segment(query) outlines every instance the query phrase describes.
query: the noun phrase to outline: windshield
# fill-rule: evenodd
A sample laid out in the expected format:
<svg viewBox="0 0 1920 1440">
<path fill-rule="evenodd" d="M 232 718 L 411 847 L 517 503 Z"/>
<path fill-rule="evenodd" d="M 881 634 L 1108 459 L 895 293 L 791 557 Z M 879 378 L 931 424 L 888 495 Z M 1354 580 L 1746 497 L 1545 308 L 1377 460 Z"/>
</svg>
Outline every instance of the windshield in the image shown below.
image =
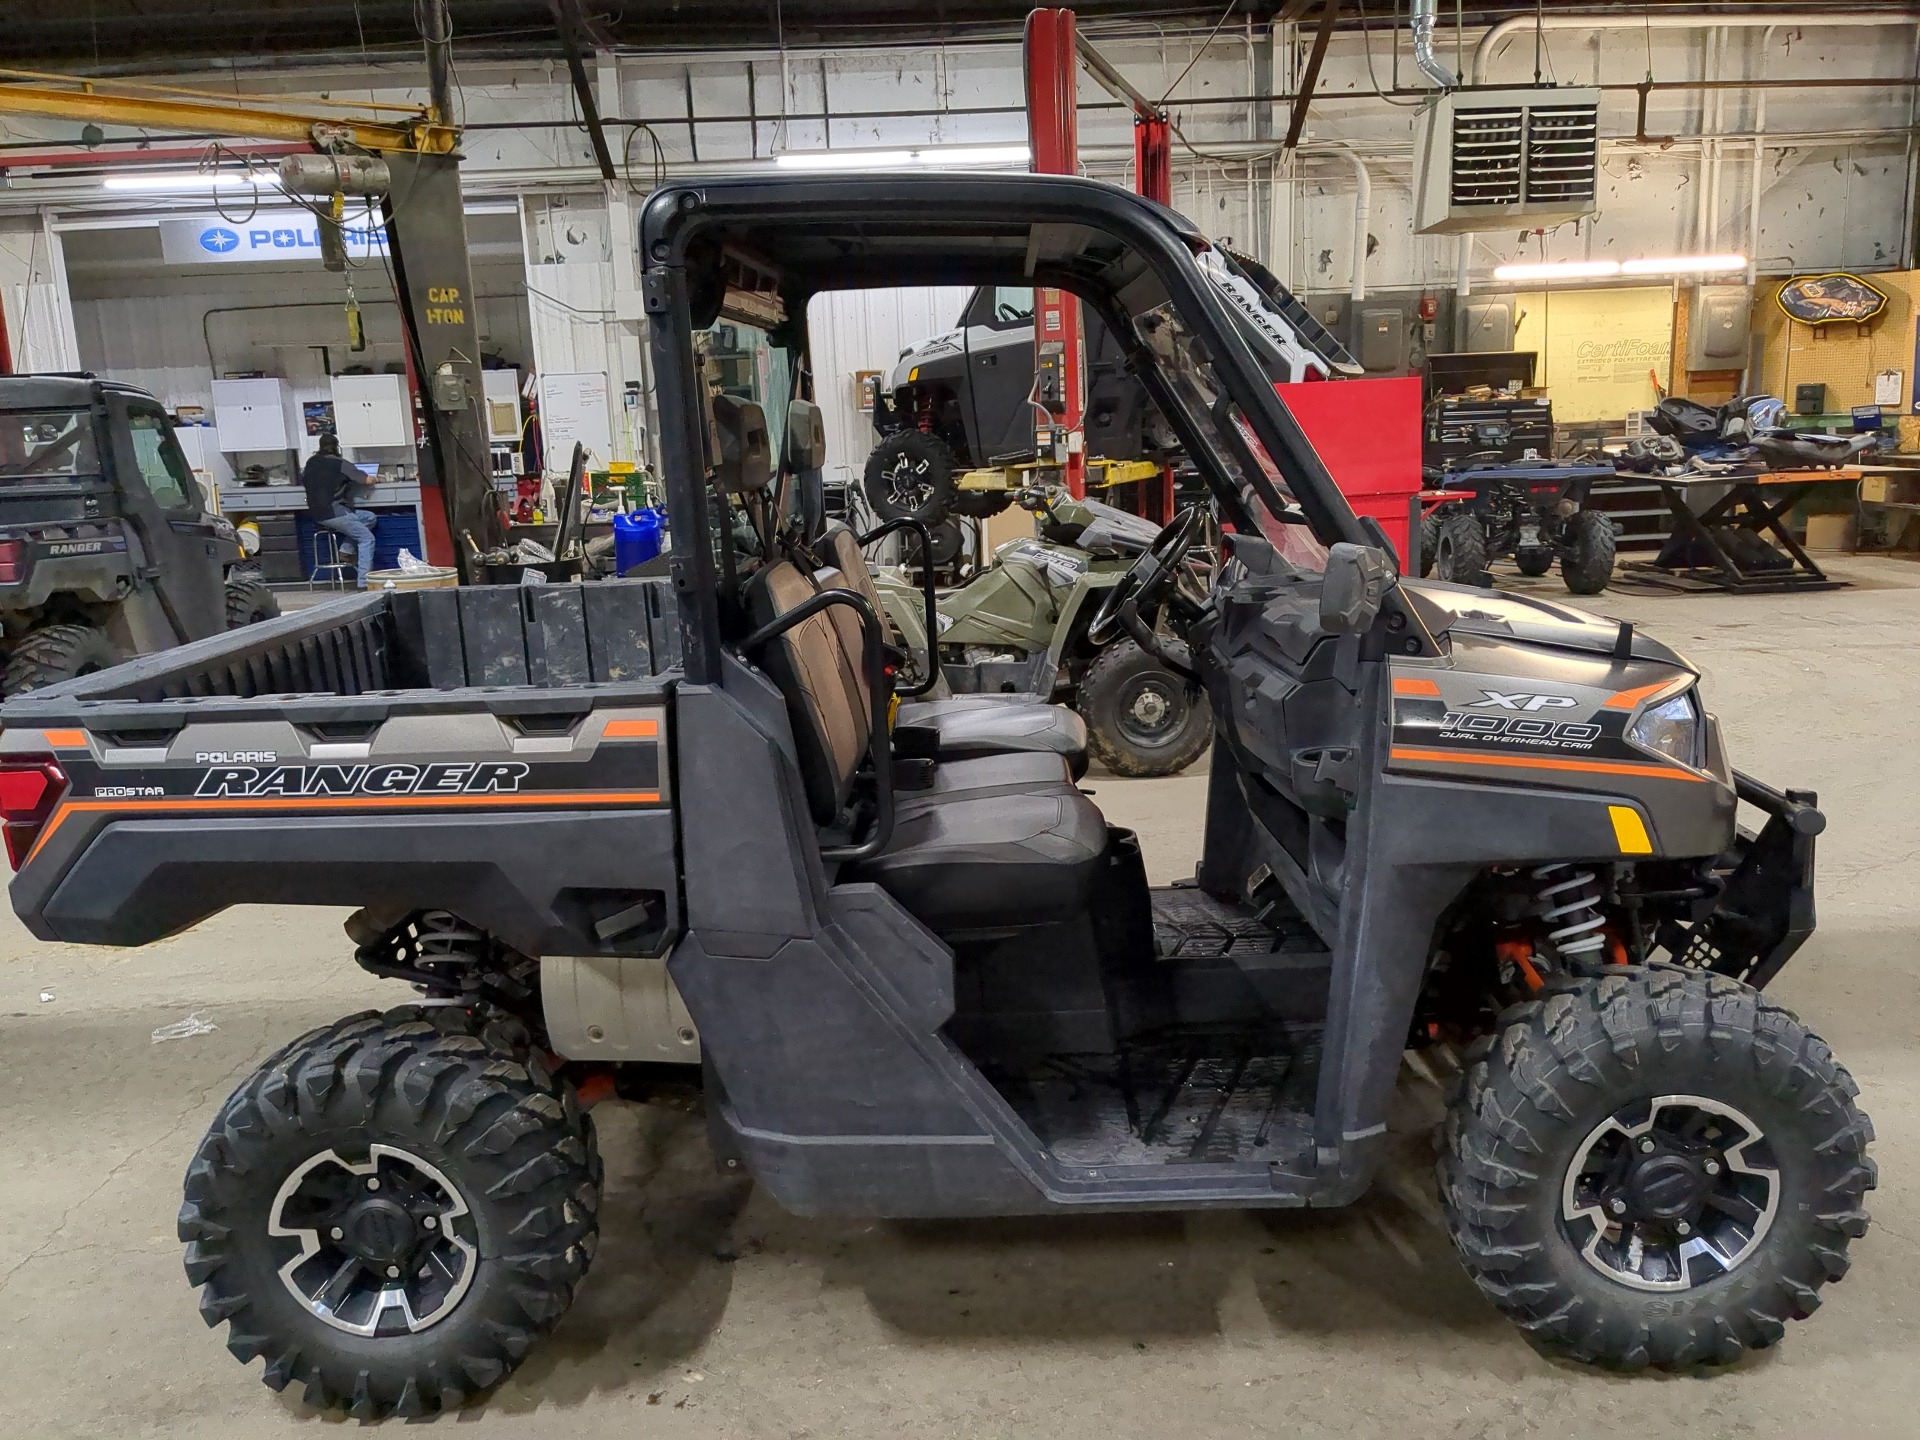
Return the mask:
<svg viewBox="0 0 1920 1440">
<path fill-rule="evenodd" d="M 90 410 L 82 409 L 0 412 L 0 481 L 100 474 Z"/>
</svg>

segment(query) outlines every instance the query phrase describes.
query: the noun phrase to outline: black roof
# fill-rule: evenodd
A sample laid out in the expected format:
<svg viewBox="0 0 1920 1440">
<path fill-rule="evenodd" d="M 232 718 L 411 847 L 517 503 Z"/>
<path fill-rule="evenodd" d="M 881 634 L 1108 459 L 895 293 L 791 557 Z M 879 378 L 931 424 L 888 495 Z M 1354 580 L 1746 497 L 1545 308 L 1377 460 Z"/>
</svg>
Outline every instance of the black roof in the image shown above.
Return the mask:
<svg viewBox="0 0 1920 1440">
<path fill-rule="evenodd" d="M 1140 246 L 1176 246 L 1198 251 L 1209 242 L 1178 213 L 1111 183 L 1063 176 L 915 171 L 675 178 L 652 194 L 640 219 L 643 254 L 659 259 L 682 244 L 682 212 L 697 213 L 699 229 L 775 271 L 789 298 L 826 290 L 928 284 L 982 284 L 1023 278 L 1058 284 L 1062 275 L 1097 273 L 1116 290 L 1126 283 L 1125 271 L 1137 266 Z"/>
<path fill-rule="evenodd" d="M 91 405 L 99 393 L 114 391 L 153 400 L 150 393 L 138 387 L 100 378 L 89 372 L 54 372 L 0 377 L 0 409 L 78 408 Z"/>
</svg>

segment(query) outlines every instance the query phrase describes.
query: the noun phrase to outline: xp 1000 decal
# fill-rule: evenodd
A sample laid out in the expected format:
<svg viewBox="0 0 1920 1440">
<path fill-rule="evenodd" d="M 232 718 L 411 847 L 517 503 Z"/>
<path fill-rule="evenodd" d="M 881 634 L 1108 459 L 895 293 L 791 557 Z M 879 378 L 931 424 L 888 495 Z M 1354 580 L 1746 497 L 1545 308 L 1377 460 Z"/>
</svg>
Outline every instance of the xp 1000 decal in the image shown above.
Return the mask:
<svg viewBox="0 0 1920 1440">
<path fill-rule="evenodd" d="M 1512 764 L 1538 768 L 1593 769 L 1679 779 L 1698 779 L 1691 771 L 1671 763 L 1630 736 L 1635 717 L 1648 702 L 1671 700 L 1689 689 L 1691 677 L 1676 677 L 1636 689 L 1572 685 L 1532 685 L 1499 677 L 1454 673 L 1412 675 L 1402 671 L 1393 678 L 1393 760 L 1400 769 L 1435 763 L 1502 763 L 1494 757 L 1512 756 Z"/>
</svg>

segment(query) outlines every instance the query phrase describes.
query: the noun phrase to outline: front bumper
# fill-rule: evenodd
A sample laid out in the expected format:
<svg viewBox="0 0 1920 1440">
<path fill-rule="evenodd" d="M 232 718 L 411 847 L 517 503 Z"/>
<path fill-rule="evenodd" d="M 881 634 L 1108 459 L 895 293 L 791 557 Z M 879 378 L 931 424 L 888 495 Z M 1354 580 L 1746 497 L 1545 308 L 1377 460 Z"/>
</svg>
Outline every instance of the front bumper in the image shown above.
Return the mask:
<svg viewBox="0 0 1920 1440">
<path fill-rule="evenodd" d="M 1815 839 L 1826 826 L 1813 791 L 1779 791 L 1737 771 L 1733 778 L 1738 799 L 1764 812 L 1768 818 L 1758 834 L 1739 827 L 1733 847 L 1712 866 L 1718 892 L 1700 900 L 1691 924 L 1673 923 L 1658 939 L 1679 964 L 1732 976 L 1758 989 L 1769 983 L 1815 929 Z"/>
</svg>

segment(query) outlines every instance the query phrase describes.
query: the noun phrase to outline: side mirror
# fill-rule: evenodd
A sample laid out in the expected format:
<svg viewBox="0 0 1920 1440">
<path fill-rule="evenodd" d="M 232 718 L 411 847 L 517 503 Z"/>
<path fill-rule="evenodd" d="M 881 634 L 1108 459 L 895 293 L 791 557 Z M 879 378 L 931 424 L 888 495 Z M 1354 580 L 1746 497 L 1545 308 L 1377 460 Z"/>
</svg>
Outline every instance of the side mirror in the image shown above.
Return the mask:
<svg viewBox="0 0 1920 1440">
<path fill-rule="evenodd" d="M 1383 597 L 1395 581 L 1396 569 L 1391 556 L 1377 549 L 1344 542 L 1331 546 L 1325 565 L 1320 607 L 1321 628 L 1335 634 L 1361 634 L 1369 629 L 1378 614 Z"/>
</svg>

